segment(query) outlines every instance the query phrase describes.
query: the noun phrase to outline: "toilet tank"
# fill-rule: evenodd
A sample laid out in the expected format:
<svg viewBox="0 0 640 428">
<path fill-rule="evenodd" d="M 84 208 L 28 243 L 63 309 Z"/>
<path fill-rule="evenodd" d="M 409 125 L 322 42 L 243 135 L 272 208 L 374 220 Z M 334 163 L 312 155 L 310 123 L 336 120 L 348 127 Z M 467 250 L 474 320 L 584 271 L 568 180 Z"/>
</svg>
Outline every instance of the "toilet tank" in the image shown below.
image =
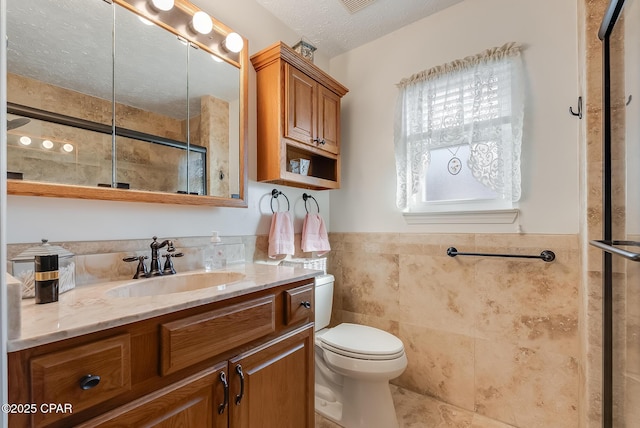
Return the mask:
<svg viewBox="0 0 640 428">
<path fill-rule="evenodd" d="M 315 331 L 319 330 L 328 326 L 330 322 L 333 302 L 334 276 L 330 274 L 317 276 L 315 279 Z"/>
</svg>

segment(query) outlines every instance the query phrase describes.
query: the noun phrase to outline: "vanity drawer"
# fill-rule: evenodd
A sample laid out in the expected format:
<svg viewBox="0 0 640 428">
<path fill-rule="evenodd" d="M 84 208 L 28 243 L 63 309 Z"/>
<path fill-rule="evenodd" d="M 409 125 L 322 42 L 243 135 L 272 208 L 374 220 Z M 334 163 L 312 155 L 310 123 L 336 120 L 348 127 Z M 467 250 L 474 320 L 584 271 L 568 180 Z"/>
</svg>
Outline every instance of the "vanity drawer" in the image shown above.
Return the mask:
<svg viewBox="0 0 640 428">
<path fill-rule="evenodd" d="M 302 321 L 312 321 L 314 297 L 314 284 L 312 283 L 284 291 L 284 297 L 285 301 L 284 308 L 284 320 L 286 325 L 290 325 Z"/>
<path fill-rule="evenodd" d="M 33 358 L 30 362 L 31 386 L 31 400 L 39 406 L 47 404 L 70 404 L 74 414 L 114 397 L 131 389 L 131 377 L 130 334 L 123 334 L 114 337 Z M 36 411 L 32 416 L 34 426 L 45 425 L 69 415 L 64 413 Z"/>
<path fill-rule="evenodd" d="M 161 324 L 161 374 L 166 375 L 203 361 L 259 338 L 275 332 L 275 295 L 269 295 L 264 297 L 210 311 L 171 322 Z"/>
</svg>

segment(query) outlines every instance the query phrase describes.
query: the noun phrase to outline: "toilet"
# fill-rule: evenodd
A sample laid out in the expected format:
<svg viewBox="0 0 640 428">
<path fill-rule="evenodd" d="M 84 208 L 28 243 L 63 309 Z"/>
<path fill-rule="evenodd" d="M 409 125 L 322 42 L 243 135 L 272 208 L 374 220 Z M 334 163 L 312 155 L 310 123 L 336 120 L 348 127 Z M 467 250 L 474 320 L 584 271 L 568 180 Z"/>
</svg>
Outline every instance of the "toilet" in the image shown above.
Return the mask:
<svg viewBox="0 0 640 428">
<path fill-rule="evenodd" d="M 389 381 L 403 373 L 407 365 L 407 361 L 402 341 L 394 335 L 372 327 L 356 324 L 344 323 L 329 329 L 333 297 L 334 279 L 333 275 L 322 275 L 315 278 L 315 411 L 324 417 L 346 428 L 397 428 L 398 424 L 389 386 Z"/>
</svg>

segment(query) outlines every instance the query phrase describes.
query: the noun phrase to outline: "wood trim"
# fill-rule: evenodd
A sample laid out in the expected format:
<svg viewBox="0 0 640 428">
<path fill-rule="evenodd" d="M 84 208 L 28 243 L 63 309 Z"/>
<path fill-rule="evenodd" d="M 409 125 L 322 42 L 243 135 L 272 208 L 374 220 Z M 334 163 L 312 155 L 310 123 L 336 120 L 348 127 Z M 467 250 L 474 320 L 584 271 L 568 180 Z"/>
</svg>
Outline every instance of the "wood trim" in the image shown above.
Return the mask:
<svg viewBox="0 0 640 428">
<path fill-rule="evenodd" d="M 248 207 L 246 199 L 237 199 L 198 195 L 175 194 L 125 189 L 101 188 L 26 181 L 7 179 L 7 194 L 12 195 L 68 198 L 79 199 L 139 202 L 186 205 L 237 207 Z"/>
<path fill-rule="evenodd" d="M 283 184 L 288 182 L 295 183 L 299 186 L 299 184 L 304 184 L 310 188 L 323 189 L 337 189 L 341 187 L 338 181 L 329 180 L 311 176 L 304 176 L 300 174 L 292 173 L 288 171 L 284 171 L 282 174 L 282 180 Z"/>
<path fill-rule="evenodd" d="M 347 94 L 349 90 L 325 72 L 315 65 L 301 56 L 290 47 L 280 41 L 266 48 L 259 53 L 252 56 L 251 61 L 256 72 L 273 62 L 282 59 L 332 91 L 341 97 Z"/>
<path fill-rule="evenodd" d="M 322 157 L 336 160 L 340 158 L 339 154 L 332 153 L 317 146 L 313 146 L 306 144 L 293 140 L 287 138 L 283 138 L 283 147 L 285 147 L 285 151 L 284 155 L 286 158 L 286 146 L 295 147 L 311 154 L 322 156 Z"/>
<path fill-rule="evenodd" d="M 244 45 L 240 58 L 240 76 L 241 80 L 240 89 L 240 117 L 241 115 L 239 134 L 239 155 L 240 165 L 239 172 L 240 176 L 239 185 L 239 196 L 238 205 L 225 205 L 220 201 L 216 201 L 218 206 L 239 207 L 248 207 L 248 166 L 249 162 L 248 157 L 248 151 L 249 131 L 248 118 L 250 113 L 249 108 L 249 94 L 248 73 L 249 63 L 248 54 L 249 48 L 247 39 L 243 37 Z M 225 197 L 224 201 L 229 201 Z"/>
</svg>

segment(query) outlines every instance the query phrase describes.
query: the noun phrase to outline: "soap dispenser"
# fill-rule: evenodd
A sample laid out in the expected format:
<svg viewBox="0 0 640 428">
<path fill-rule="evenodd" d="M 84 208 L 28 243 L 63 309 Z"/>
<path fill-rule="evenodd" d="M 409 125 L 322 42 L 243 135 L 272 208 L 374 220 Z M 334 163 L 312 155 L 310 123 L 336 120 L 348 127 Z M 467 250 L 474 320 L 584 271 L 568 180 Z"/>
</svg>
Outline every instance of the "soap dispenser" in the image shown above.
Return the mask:
<svg viewBox="0 0 640 428">
<path fill-rule="evenodd" d="M 226 259 L 224 256 L 224 249 L 221 244 L 222 242 L 217 231 L 213 231 L 210 240 L 210 244 L 205 247 L 204 252 L 204 265 L 205 271 L 209 272 L 226 266 Z"/>
</svg>

